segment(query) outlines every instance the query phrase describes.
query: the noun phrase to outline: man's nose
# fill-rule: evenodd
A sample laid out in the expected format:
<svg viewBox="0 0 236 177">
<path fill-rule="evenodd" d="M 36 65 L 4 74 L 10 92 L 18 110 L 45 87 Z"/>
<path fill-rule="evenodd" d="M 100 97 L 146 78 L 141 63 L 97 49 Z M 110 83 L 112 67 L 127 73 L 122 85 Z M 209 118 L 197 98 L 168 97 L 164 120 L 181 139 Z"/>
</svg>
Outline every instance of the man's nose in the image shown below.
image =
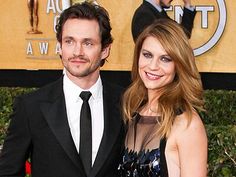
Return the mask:
<svg viewBox="0 0 236 177">
<path fill-rule="evenodd" d="M 73 54 L 78 56 L 79 55 L 83 55 L 84 51 L 82 45 L 77 43 L 74 47 L 74 49 Z"/>
</svg>

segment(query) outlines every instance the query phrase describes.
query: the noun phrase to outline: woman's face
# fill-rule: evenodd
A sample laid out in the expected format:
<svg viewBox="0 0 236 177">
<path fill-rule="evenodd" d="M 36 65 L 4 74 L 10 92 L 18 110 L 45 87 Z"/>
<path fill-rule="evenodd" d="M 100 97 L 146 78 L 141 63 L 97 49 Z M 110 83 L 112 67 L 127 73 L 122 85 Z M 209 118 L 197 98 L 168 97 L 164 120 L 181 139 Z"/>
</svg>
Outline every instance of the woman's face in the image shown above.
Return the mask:
<svg viewBox="0 0 236 177">
<path fill-rule="evenodd" d="M 160 43 L 155 37 L 149 36 L 144 41 L 140 52 L 139 59 L 138 67 L 139 69 L 139 74 L 145 86 L 148 90 L 156 90 L 160 89 L 173 81 L 176 72 L 175 69 L 175 64 L 174 62 L 166 52 L 163 47 Z"/>
</svg>

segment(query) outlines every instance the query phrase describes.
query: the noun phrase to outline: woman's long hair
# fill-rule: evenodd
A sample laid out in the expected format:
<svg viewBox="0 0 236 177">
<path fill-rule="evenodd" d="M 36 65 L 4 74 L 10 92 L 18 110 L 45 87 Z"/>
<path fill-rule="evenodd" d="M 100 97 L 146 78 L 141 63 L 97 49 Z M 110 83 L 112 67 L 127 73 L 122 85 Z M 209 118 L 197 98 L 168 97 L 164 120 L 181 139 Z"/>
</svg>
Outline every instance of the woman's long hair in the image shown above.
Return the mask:
<svg viewBox="0 0 236 177">
<path fill-rule="evenodd" d="M 147 88 L 145 86 L 139 75 L 139 66 L 138 66 L 141 49 L 144 41 L 147 37 L 151 36 L 157 39 L 171 58 L 175 64 L 176 75 L 172 83 L 165 86 L 162 91 L 157 104 L 158 106 L 156 110 L 161 114 L 161 126 L 158 132 L 161 137 L 168 136 L 178 111 L 180 110 L 187 113 L 189 122 L 191 121 L 193 109 L 203 110 L 203 90 L 200 75 L 197 69 L 193 52 L 188 39 L 181 26 L 172 20 L 166 19 L 157 20 L 143 31 L 138 38 L 135 45 L 134 56 L 131 76 L 132 78 L 132 83 L 123 95 L 123 112 L 125 121 L 130 121 L 137 111 L 148 102 Z"/>
</svg>

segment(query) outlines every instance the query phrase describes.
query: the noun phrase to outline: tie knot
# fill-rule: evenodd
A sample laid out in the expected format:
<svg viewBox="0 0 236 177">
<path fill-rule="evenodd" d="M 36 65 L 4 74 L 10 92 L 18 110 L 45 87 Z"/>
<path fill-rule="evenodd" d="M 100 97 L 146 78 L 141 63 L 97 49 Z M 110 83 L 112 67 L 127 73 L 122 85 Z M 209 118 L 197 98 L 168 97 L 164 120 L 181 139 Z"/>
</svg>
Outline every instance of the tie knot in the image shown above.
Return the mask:
<svg viewBox="0 0 236 177">
<path fill-rule="evenodd" d="M 84 101 L 88 101 L 91 95 L 92 95 L 90 91 L 82 91 L 80 94 L 81 99 Z"/>
</svg>

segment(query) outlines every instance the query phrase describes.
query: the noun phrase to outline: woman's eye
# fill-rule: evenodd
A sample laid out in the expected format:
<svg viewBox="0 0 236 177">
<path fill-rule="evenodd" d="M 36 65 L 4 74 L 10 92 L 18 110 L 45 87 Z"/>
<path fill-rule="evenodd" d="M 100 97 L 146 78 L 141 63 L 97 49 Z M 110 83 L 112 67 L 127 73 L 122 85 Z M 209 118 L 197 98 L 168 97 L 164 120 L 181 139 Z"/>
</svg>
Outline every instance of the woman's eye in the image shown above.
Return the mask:
<svg viewBox="0 0 236 177">
<path fill-rule="evenodd" d="M 162 56 L 161 59 L 161 61 L 166 62 L 171 62 L 173 60 L 171 58 L 166 56 Z"/>
<path fill-rule="evenodd" d="M 152 58 L 152 54 L 151 53 L 143 52 L 143 56 L 146 58 Z"/>
</svg>

